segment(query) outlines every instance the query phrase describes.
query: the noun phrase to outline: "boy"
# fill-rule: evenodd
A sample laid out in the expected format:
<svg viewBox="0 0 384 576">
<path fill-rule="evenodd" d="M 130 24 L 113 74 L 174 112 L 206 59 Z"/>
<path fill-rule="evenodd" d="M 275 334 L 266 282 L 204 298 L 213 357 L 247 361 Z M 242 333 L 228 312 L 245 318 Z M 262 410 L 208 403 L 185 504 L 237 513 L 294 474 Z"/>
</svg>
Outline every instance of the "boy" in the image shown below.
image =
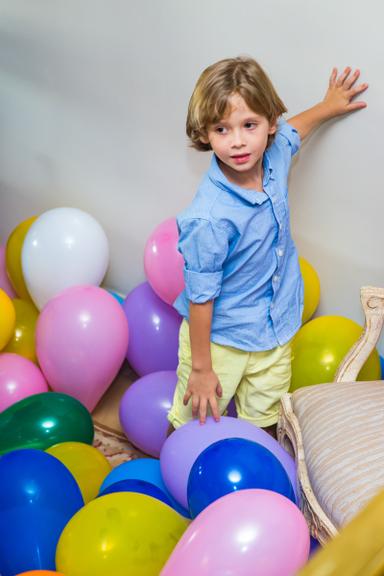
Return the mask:
<svg viewBox="0 0 384 576">
<path fill-rule="evenodd" d="M 230 400 L 234 395 L 238 415 L 273 434 L 278 417 L 280 398 L 289 389 L 291 372 L 290 341 L 300 327 L 303 303 L 303 288 L 296 248 L 291 237 L 287 196 L 287 181 L 291 160 L 305 138 L 325 120 L 366 107 L 365 103 L 351 100 L 366 89 L 368 84 L 355 85 L 360 73 L 347 68 L 338 76 L 336 68 L 332 70 L 328 89 L 323 101 L 286 122 L 280 117 L 287 110 L 264 71 L 253 59 L 240 57 L 220 61 L 207 68 L 199 78 L 189 104 L 186 133 L 197 150 L 213 150 L 212 163 L 191 204 L 177 219 L 179 231 L 179 249 L 185 260 L 185 289 L 173 305 L 184 318 L 180 331 L 178 377 L 172 408 L 167 416 L 174 429 L 196 416 L 204 424 L 209 408 L 216 421 L 224 413 Z"/>
</svg>

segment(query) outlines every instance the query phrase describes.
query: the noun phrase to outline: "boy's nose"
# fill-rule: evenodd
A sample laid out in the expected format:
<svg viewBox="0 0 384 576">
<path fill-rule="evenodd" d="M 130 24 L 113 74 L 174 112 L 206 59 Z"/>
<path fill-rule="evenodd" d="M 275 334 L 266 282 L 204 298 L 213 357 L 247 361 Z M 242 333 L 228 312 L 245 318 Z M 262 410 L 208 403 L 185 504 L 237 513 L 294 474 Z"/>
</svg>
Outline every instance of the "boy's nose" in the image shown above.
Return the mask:
<svg viewBox="0 0 384 576">
<path fill-rule="evenodd" d="M 235 131 L 233 132 L 232 143 L 232 147 L 237 148 L 242 147 L 244 144 L 243 138 L 241 132 L 242 131 Z"/>
</svg>

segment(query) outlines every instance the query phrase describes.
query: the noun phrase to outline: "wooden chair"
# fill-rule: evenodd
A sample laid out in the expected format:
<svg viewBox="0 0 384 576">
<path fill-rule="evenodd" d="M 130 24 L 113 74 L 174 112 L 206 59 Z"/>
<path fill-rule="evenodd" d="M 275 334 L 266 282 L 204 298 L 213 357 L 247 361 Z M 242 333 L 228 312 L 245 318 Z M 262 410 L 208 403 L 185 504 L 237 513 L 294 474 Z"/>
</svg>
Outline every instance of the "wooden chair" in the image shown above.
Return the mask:
<svg viewBox="0 0 384 576">
<path fill-rule="evenodd" d="M 283 397 L 277 431 L 279 443 L 295 457 L 298 471 L 298 485 L 302 509 L 313 535 L 323 544 L 338 533 L 384 486 L 384 381 L 357 382 L 356 378 L 361 368 L 378 341 L 384 320 L 384 288 L 368 287 L 361 288 L 361 299 L 366 319 L 365 328 L 360 340 L 353 346 L 340 365 L 333 383 L 305 387 Z"/>
</svg>

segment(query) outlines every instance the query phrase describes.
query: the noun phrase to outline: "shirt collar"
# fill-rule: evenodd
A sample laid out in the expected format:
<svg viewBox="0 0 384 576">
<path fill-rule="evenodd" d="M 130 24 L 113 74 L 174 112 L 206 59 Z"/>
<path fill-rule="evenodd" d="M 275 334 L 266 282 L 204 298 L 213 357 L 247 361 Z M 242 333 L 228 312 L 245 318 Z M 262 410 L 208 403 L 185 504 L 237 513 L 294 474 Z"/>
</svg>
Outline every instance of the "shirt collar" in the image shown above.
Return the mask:
<svg viewBox="0 0 384 576">
<path fill-rule="evenodd" d="M 217 158 L 213 153 L 210 166 L 208 170 L 208 176 L 215 184 L 221 188 L 236 194 L 251 204 L 262 204 L 265 200 L 265 192 L 255 191 L 257 190 L 246 189 L 229 181 L 224 174 L 219 166 Z M 269 181 L 274 179 L 273 176 L 273 169 L 270 162 L 268 151 L 264 152 L 263 163 L 264 172 L 263 181 L 263 187 L 267 186 Z"/>
</svg>

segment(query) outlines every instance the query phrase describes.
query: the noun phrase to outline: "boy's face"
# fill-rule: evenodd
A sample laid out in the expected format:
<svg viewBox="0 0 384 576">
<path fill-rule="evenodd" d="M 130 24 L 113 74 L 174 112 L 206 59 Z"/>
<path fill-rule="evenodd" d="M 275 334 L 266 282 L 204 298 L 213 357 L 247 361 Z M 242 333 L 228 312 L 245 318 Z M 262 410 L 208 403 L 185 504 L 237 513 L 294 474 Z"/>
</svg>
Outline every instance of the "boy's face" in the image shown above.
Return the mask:
<svg viewBox="0 0 384 576">
<path fill-rule="evenodd" d="M 240 95 L 235 94 L 229 98 L 229 111 L 220 122 L 209 127 L 206 139 L 201 140 L 205 143 L 209 143 L 220 162 L 224 173 L 231 181 L 243 186 L 249 186 L 260 181 L 263 155 L 268 143 L 268 136 L 276 132 L 276 123 L 271 125 L 267 119 L 251 110 Z"/>
</svg>

